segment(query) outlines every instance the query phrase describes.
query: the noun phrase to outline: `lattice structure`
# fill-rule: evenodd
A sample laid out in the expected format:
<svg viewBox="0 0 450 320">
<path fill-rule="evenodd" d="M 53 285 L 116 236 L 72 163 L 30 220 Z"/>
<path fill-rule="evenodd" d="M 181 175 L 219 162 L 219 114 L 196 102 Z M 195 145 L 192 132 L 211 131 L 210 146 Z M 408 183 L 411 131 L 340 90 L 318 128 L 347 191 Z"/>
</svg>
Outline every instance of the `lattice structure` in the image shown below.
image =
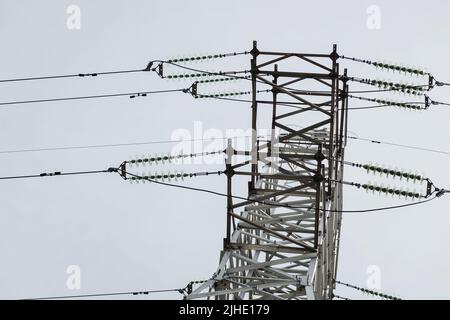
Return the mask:
<svg viewBox="0 0 450 320">
<path fill-rule="evenodd" d="M 227 213 L 227 232 L 218 268 L 211 279 L 193 290 L 186 299 L 331 299 L 337 271 L 342 202 L 342 185 L 335 182 L 342 180 L 343 171 L 342 162 L 346 143 L 348 78 L 339 76 L 338 55 L 334 44 L 332 54 L 314 54 L 271 52 L 259 51 L 254 41 L 251 64 L 252 96 L 252 123 L 253 133 L 251 150 L 245 151 L 236 150 L 229 144 L 227 151 L 228 158 L 226 169 L 228 188 Z M 258 112 L 262 108 L 272 108 L 272 137 L 270 141 L 257 140 Z M 246 175 L 250 177 L 248 201 L 232 197 L 233 176 Z M 261 98 L 258 92 L 259 87 L 271 88 L 270 98 Z M 241 162 L 233 161 L 238 156 L 248 158 Z"/>
</svg>

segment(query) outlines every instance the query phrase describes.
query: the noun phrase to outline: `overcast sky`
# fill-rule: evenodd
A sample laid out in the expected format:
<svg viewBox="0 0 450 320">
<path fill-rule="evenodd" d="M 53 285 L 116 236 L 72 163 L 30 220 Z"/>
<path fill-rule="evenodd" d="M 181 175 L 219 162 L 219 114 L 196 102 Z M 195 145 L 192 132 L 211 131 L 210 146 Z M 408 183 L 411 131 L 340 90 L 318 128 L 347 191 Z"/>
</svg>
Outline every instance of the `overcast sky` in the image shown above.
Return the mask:
<svg viewBox="0 0 450 320">
<path fill-rule="evenodd" d="M 149 60 L 185 55 L 249 50 L 254 39 L 263 50 L 328 53 L 336 42 L 340 54 L 377 60 L 385 60 L 424 67 L 442 81 L 450 81 L 448 1 L 442 1 L 198 1 L 1 1 L 0 6 L 0 75 L 1 79 L 31 76 L 143 68 Z M 225 231 L 225 199 L 211 195 L 153 185 L 130 185 L 115 175 L 101 175 L 0 181 L 0 297 L 8 299 L 184 287 L 189 281 L 209 278 L 216 269 Z M 128 97 L 6 106 L 0 108 L 0 151 L 41 148 L 170 140 L 175 130 L 186 129 L 193 133 L 195 121 L 201 121 L 203 129 L 246 129 L 251 125 L 249 105 L 220 101 L 200 101 L 182 93 L 171 93 L 130 100 Z M 368 267 L 374 265 L 381 271 L 381 291 L 405 298 L 450 298 L 450 259 L 447 248 L 450 237 L 449 199 L 445 197 L 426 204 L 387 212 L 344 215 L 338 273 L 339 281 L 366 286 Z M 449 151 L 448 122 L 450 111 L 447 107 L 433 107 L 425 112 L 411 112 L 387 108 L 349 112 L 349 131 L 362 137 Z M 58 171 L 95 170 L 117 165 L 131 156 L 171 152 L 172 144 L 14 153 L 0 153 L 0 176 Z M 187 83 L 165 81 L 150 73 L 111 76 L 9 83 L 0 84 L 0 102 L 8 101 L 185 87 Z M 364 163 L 370 161 L 426 173 L 438 186 L 450 186 L 447 155 L 350 140 L 346 150 L 346 160 Z M 345 188 L 344 208 L 350 210 L 401 204 L 406 201 L 365 194 L 357 189 Z M 353 76 L 380 78 L 396 77 L 362 65 L 342 62 Z M 199 177 L 185 184 L 225 192 L 225 177 Z M 66 268 L 74 264 L 81 268 L 81 290 L 68 290 Z M 81 11 L 80 29 L 68 29 L 67 7 L 77 5 Z M 383 180 L 349 168 L 345 174 L 346 180 L 362 182 Z M 435 88 L 429 95 L 436 100 L 450 101 L 450 87 Z M 185 165 L 183 171 L 224 169 L 222 165 Z M 249 65 L 248 56 L 227 62 L 229 67 Z M 337 293 L 350 298 L 365 298 L 359 294 L 339 287 Z M 178 293 L 153 294 L 147 298 L 182 298 Z M 246 182 L 234 186 L 237 194 L 246 195 Z M 366 9 L 376 4 L 380 20 L 374 21 L 373 11 Z M 352 100 L 349 106 L 365 106 L 361 102 Z M 250 85 L 245 83 L 236 86 L 247 91 Z M 352 88 L 371 88 L 352 84 Z"/>
</svg>

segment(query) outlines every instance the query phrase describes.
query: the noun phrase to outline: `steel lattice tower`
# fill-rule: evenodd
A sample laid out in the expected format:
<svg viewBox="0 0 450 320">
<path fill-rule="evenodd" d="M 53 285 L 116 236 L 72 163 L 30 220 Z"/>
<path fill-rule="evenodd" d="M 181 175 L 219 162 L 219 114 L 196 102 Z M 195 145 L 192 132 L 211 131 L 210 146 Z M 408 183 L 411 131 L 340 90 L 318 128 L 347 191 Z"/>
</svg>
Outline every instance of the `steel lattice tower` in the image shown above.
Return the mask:
<svg viewBox="0 0 450 320">
<path fill-rule="evenodd" d="M 336 182 L 342 180 L 344 151 L 347 133 L 347 87 L 346 78 L 339 75 L 338 55 L 334 44 L 331 54 L 309 54 L 259 51 L 255 41 L 251 52 L 252 102 L 252 127 L 253 131 L 251 151 L 239 151 L 228 145 L 226 170 L 228 187 L 227 212 L 227 232 L 218 268 L 211 279 L 190 292 L 186 299 L 212 298 L 219 299 L 331 299 L 337 272 L 343 195 L 342 184 Z M 258 108 L 272 108 L 272 138 L 266 141 L 257 139 Z M 232 197 L 232 178 L 238 175 L 250 176 L 248 201 Z M 257 86 L 271 87 L 271 99 L 262 100 L 258 98 Z M 235 156 L 247 156 L 248 160 L 237 163 L 231 162 Z"/>
</svg>

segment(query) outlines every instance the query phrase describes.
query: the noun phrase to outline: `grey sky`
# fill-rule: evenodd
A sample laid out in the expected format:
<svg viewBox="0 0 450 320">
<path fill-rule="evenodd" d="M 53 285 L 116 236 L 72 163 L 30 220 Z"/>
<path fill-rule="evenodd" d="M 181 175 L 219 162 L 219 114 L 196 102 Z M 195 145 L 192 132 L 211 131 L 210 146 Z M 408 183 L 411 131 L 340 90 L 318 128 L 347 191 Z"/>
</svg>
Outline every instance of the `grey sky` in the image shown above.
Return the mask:
<svg viewBox="0 0 450 320">
<path fill-rule="evenodd" d="M 337 43 L 339 53 L 351 56 L 392 61 L 422 66 L 444 81 L 450 81 L 448 1 L 230 1 L 10 1 L 0 0 L 1 78 L 142 68 L 150 60 L 200 53 L 216 53 L 249 50 L 253 39 L 257 40 L 260 48 L 279 51 L 330 52 L 333 43 Z M 215 196 L 152 185 L 129 185 L 113 174 L 0 182 L 1 205 L 0 242 L 0 299 L 184 287 L 191 280 L 200 280 L 210 277 L 217 265 L 225 231 L 225 199 Z M 178 128 L 193 130 L 194 121 L 201 120 L 205 129 L 249 128 L 250 123 L 249 105 L 215 101 L 198 101 L 180 92 L 137 99 L 119 98 L 0 107 L 0 150 L 165 140 Z M 338 276 L 339 280 L 365 286 L 368 266 L 377 264 L 381 271 L 382 291 L 406 298 L 448 298 L 450 258 L 446 249 L 449 239 L 448 197 L 427 204 L 394 211 L 344 216 Z M 421 113 L 403 111 L 389 108 L 350 112 L 349 130 L 365 137 L 450 151 L 448 128 L 449 109 L 437 107 Z M 116 165 L 132 156 L 170 151 L 171 144 L 115 148 L 0 154 L 0 176 L 58 171 L 101 169 Z M 160 80 L 153 73 L 88 78 L 0 84 L 1 101 L 174 88 L 187 84 Z M 424 172 L 439 185 L 449 187 L 448 156 L 354 141 L 350 141 L 346 151 L 346 159 L 359 162 L 372 161 Z M 366 194 L 346 187 L 344 207 L 350 210 L 376 207 L 405 202 Z M 79 264 L 82 274 L 82 290 L 66 289 L 66 267 Z M 225 191 L 225 178 L 207 177 L 189 181 L 187 185 Z M 71 3 L 81 7 L 81 30 L 68 30 L 66 9 Z M 367 7 L 373 4 L 381 8 L 381 30 L 367 29 Z M 394 77 L 357 64 L 343 63 L 354 76 Z M 378 179 L 349 169 L 345 179 L 364 182 Z M 450 101 L 449 87 L 434 89 L 429 95 L 437 100 Z M 150 298 L 180 298 L 180 294 L 153 294 Z M 365 297 L 340 288 L 337 293 L 349 297 Z M 235 191 L 244 196 L 247 187 L 244 182 Z M 183 166 L 184 171 L 197 170 L 200 166 Z M 223 167 L 215 165 L 201 167 L 217 171 Z M 239 65 L 245 65 L 246 59 L 238 59 Z M 352 106 L 364 105 L 352 100 Z"/>
</svg>

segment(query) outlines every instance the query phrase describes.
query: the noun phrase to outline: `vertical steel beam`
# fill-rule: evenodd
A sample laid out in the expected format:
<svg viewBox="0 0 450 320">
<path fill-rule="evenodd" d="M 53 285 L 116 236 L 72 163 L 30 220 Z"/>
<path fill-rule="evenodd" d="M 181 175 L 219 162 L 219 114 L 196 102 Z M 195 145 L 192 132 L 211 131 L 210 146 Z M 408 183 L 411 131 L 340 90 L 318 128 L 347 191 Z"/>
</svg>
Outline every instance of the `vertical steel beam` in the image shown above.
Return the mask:
<svg viewBox="0 0 450 320">
<path fill-rule="evenodd" d="M 251 71 L 252 93 L 252 138 L 251 145 L 252 163 L 251 168 L 252 166 L 252 173 L 258 173 L 257 156 L 257 148 L 256 144 L 257 136 L 257 107 L 258 109 L 257 100 L 257 81 L 256 77 L 258 73 L 257 66 L 256 68 L 257 62 L 257 58 L 259 54 L 257 47 L 257 42 L 253 40 L 253 47 L 250 52 L 252 56 L 251 63 Z M 255 176 L 252 176 L 251 181 L 251 190 L 253 190 L 255 186 Z"/>
</svg>

